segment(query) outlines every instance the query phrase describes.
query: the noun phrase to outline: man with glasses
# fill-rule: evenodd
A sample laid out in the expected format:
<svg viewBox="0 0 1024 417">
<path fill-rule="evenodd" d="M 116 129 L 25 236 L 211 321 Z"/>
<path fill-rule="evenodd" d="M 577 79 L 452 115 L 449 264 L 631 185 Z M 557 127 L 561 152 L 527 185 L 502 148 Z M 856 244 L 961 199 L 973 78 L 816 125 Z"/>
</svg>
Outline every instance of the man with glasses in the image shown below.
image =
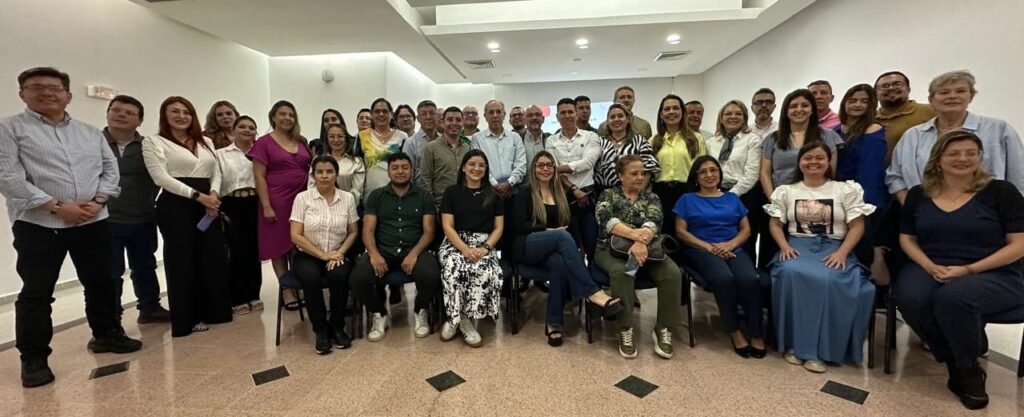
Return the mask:
<svg viewBox="0 0 1024 417">
<path fill-rule="evenodd" d="M 416 119 L 420 125 L 420 129 L 406 141 L 403 147 L 403 152 L 407 154 L 411 159 L 414 175 L 419 177 L 422 157 L 424 150 L 428 144 L 441 136 L 437 128 L 437 105 L 433 102 L 429 100 L 423 100 L 417 104 L 417 115 Z"/>
<path fill-rule="evenodd" d="M 476 107 L 471 105 L 466 107 L 462 110 L 463 114 L 463 127 L 462 136 L 471 137 L 480 131 L 478 128 L 479 120 L 479 115 Z"/>
<path fill-rule="evenodd" d="M 885 164 L 890 164 L 893 150 L 905 131 L 912 127 L 928 121 L 935 116 L 933 109 L 928 104 L 920 104 L 909 98 L 910 88 L 909 80 L 906 75 L 899 71 L 890 71 L 882 74 L 876 79 L 875 86 L 880 106 L 875 119 L 885 127 L 886 140 L 888 145 L 888 151 Z"/>
<path fill-rule="evenodd" d="M 754 94 L 752 100 L 751 109 L 755 117 L 751 127 L 751 131 L 763 140 L 770 134 L 778 129 L 778 123 L 773 120 L 773 113 L 776 106 L 775 97 L 775 93 L 769 88 L 764 87 L 757 90 Z"/>
<path fill-rule="evenodd" d="M 527 129 L 526 124 L 525 111 L 521 106 L 516 106 L 511 109 L 509 113 L 509 121 L 513 132 L 517 133 L 520 137 L 524 136 Z"/>
<path fill-rule="evenodd" d="M 117 160 L 99 129 L 71 118 L 65 110 L 71 99 L 69 76 L 53 68 L 31 68 L 19 74 L 20 97 L 28 108 L 23 112 L 0 120 L 0 193 L 5 197 L 17 255 L 16 270 L 23 283 L 15 305 L 16 346 L 21 355 L 21 378 L 23 387 L 36 387 L 51 383 L 55 378 L 48 364 L 53 328 L 51 315 L 54 290 L 65 258 L 69 253 L 85 293 L 86 316 L 94 338 L 93 353 L 126 353 L 140 350 L 142 343 L 126 336 L 119 322 L 115 289 L 111 274 L 107 200 L 120 194 Z"/>
<path fill-rule="evenodd" d="M 143 121 L 144 113 L 143 104 L 133 97 L 120 95 L 112 99 L 107 108 L 107 125 L 103 130 L 103 134 L 116 158 L 119 172 L 121 193 L 117 198 L 110 200 L 108 206 L 112 248 L 112 276 L 114 280 L 118 311 L 122 311 L 121 300 L 126 252 L 132 285 L 137 299 L 138 319 L 139 324 L 170 322 L 170 313 L 160 305 L 160 288 L 156 273 L 157 230 L 154 206 L 158 188 L 154 183 L 145 165 L 142 153 L 142 136 L 136 131 Z"/>
</svg>

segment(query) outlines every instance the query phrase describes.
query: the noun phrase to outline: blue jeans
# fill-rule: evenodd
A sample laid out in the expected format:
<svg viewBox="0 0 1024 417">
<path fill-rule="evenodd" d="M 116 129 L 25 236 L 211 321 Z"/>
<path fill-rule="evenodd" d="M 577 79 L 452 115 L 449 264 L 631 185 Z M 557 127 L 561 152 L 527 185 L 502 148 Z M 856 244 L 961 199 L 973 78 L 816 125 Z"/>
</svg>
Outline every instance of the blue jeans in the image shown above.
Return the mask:
<svg viewBox="0 0 1024 417">
<path fill-rule="evenodd" d="M 573 299 L 589 296 L 599 290 L 598 286 L 592 280 L 577 246 L 571 235 L 565 229 L 558 229 L 531 233 L 527 238 L 522 263 L 547 267 L 549 271 L 549 279 L 550 283 L 548 297 L 546 323 L 560 325 L 564 324 L 563 309 L 567 298 L 566 290 Z"/>
<path fill-rule="evenodd" d="M 763 298 L 759 276 L 750 257 L 742 250 L 736 251 L 736 258 L 725 260 L 708 252 L 692 248 L 685 248 L 684 254 L 687 264 L 695 269 L 706 282 L 707 290 L 714 294 L 726 332 L 730 333 L 742 329 L 749 338 L 761 338 L 763 333 Z M 741 328 L 738 318 L 738 306 L 742 306 L 747 320 Z"/>
<path fill-rule="evenodd" d="M 149 222 L 137 224 L 121 224 L 108 222 L 111 238 L 111 276 L 114 282 L 118 305 L 117 311 L 122 311 L 121 300 L 123 284 L 122 276 L 125 271 L 125 253 L 127 250 L 128 267 L 132 270 L 130 274 L 135 294 L 138 300 L 137 308 L 143 313 L 148 312 L 160 307 L 160 289 L 155 270 L 157 261 L 154 254 L 158 247 L 157 238 L 157 228 L 155 222 Z"/>
</svg>

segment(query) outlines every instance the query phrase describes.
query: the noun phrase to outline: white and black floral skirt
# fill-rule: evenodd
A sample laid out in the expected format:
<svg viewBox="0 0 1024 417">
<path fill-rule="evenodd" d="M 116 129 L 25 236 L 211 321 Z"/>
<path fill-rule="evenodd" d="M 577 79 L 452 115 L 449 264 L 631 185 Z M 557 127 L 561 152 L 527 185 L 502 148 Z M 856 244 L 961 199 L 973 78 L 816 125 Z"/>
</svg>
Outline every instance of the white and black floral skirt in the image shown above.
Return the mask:
<svg viewBox="0 0 1024 417">
<path fill-rule="evenodd" d="M 442 286 L 446 316 L 454 324 L 458 324 L 461 318 L 481 319 L 489 316 L 496 320 L 499 311 L 502 274 L 498 258 L 492 251 L 475 263 L 471 263 L 446 238 L 440 248 L 439 252 L 442 271 Z M 459 236 L 469 247 L 476 247 L 484 243 L 489 235 L 485 233 L 460 232 Z"/>
</svg>

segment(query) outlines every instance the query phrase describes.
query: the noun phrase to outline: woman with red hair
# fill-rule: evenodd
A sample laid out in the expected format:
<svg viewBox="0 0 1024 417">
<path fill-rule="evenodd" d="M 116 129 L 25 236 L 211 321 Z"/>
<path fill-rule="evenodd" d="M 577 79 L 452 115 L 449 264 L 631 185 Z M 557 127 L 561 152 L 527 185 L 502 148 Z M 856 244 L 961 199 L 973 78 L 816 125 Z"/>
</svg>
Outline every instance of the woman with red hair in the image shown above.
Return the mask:
<svg viewBox="0 0 1024 417">
<path fill-rule="evenodd" d="M 227 293 L 226 278 L 226 258 L 224 236 L 217 217 L 221 204 L 219 195 L 221 172 L 212 141 L 203 136 L 195 108 L 186 98 L 169 96 L 160 107 L 159 133 L 148 137 L 143 142 L 143 154 L 146 167 L 155 184 L 162 189 L 156 203 L 157 222 L 164 242 L 163 246 L 173 337 L 187 336 L 193 332 L 209 330 L 208 324 L 224 323 L 233 320 Z M 213 218 L 212 223 L 204 222 L 204 215 Z M 204 223 L 207 227 L 196 227 Z"/>
</svg>

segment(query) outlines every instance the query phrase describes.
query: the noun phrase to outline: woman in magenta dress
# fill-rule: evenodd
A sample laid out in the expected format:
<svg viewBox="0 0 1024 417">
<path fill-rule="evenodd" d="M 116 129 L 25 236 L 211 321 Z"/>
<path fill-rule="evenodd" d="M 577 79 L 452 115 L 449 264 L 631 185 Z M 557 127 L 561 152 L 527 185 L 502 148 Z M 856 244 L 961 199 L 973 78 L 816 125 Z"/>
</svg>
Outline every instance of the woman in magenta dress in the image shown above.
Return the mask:
<svg viewBox="0 0 1024 417">
<path fill-rule="evenodd" d="M 288 102 L 283 100 L 275 103 L 269 113 L 270 124 L 273 128 L 272 132 L 257 139 L 248 153 L 253 162 L 254 177 L 257 193 L 260 199 L 258 230 L 260 260 L 271 260 L 275 275 L 279 277 L 289 270 L 288 257 L 294 247 L 290 239 L 289 220 L 295 196 L 306 189 L 311 158 L 305 139 L 300 134 L 299 124 L 294 106 Z M 284 298 L 289 309 L 298 308 L 294 294 L 287 294 Z"/>
</svg>

